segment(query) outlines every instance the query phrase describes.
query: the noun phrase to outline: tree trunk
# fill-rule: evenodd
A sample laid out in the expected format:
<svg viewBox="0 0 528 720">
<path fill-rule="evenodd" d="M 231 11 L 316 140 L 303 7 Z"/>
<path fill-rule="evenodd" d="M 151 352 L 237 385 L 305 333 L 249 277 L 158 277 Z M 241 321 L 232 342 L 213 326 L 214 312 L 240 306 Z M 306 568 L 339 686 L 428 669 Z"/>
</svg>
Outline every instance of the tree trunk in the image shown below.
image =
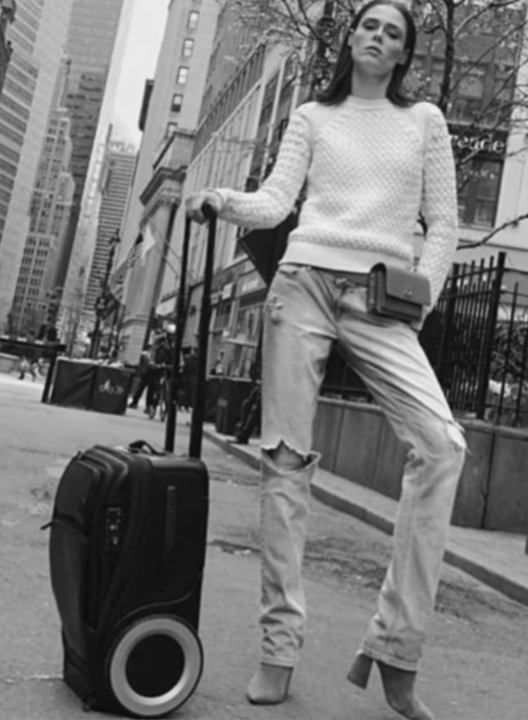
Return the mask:
<svg viewBox="0 0 528 720">
<path fill-rule="evenodd" d="M 440 95 L 437 105 L 445 115 L 446 115 L 449 101 L 451 81 L 455 62 L 455 31 L 454 22 L 455 6 L 453 0 L 444 0 L 446 10 L 445 45 L 445 61 L 442 82 L 440 88 Z"/>
</svg>

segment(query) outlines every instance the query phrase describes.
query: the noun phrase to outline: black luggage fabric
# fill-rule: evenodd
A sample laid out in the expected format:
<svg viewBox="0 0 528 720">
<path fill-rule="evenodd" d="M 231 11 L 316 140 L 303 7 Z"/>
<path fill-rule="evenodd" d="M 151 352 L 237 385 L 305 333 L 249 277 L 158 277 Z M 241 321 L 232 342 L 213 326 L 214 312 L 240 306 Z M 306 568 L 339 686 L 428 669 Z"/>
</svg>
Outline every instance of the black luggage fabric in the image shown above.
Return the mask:
<svg viewBox="0 0 528 720">
<path fill-rule="evenodd" d="M 57 364 L 55 378 L 50 403 L 63 406 L 75 407 L 85 409 L 89 408 L 92 388 L 93 376 L 93 369 L 92 364 L 70 360 L 66 358 L 59 358 Z"/>
<path fill-rule="evenodd" d="M 208 502 L 208 474 L 202 460 L 153 453 L 145 446 L 113 449 L 96 446 L 73 459 L 65 471 L 57 492 L 50 541 L 50 564 L 52 585 L 63 627 L 64 656 L 64 678 L 80 697 L 97 709 L 119 711 L 130 709 L 116 701 L 108 673 L 113 650 L 122 632 L 139 621 L 158 616 L 175 616 L 197 632 L 202 576 L 205 558 Z M 133 686 L 149 697 L 162 696 L 180 681 L 183 669 L 177 643 L 166 643 L 160 632 L 157 643 L 151 639 L 152 648 L 142 651 L 153 655 L 148 664 L 156 663 L 147 677 L 139 677 Z M 185 693 L 191 694 L 195 686 L 187 683 Z M 201 668 L 196 667 L 194 684 L 198 681 Z"/>
<path fill-rule="evenodd" d="M 189 456 L 178 457 L 173 454 L 176 423 L 177 369 L 180 365 L 181 333 L 175 344 L 172 385 L 164 451 L 158 451 L 142 440 L 123 447 L 95 446 L 76 455 L 67 466 L 57 488 L 52 516 L 49 547 L 51 582 L 61 621 L 64 653 L 64 679 L 89 708 L 140 717 L 166 716 L 191 697 L 203 671 L 203 651 L 198 635 L 201 590 L 206 548 L 209 479 L 207 469 L 200 457 L 205 396 L 205 370 L 216 218 L 210 220 L 199 342 L 197 387 L 190 435 Z M 185 245 L 188 250 L 190 221 L 186 223 Z M 180 294 L 185 293 L 183 262 Z"/>
</svg>

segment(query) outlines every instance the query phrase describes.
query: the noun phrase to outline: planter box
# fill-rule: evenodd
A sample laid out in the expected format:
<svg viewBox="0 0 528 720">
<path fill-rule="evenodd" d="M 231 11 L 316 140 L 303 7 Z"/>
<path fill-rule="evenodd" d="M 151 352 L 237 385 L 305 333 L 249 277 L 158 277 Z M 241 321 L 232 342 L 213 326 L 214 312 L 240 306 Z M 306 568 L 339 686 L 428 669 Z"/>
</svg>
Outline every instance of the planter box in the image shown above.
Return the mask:
<svg viewBox="0 0 528 720">
<path fill-rule="evenodd" d="M 480 421 L 461 421 L 465 431 L 468 448 L 465 465 L 459 484 L 452 517 L 453 524 L 465 527 L 520 533 L 526 533 L 528 522 L 528 432 L 493 425 Z M 402 473 L 405 461 L 405 452 L 378 406 L 324 398 L 319 399 L 314 428 L 314 449 L 322 453 L 321 467 L 394 499 L 399 498 Z"/>
<path fill-rule="evenodd" d="M 526 431 L 498 426 L 496 429 L 486 507 L 485 522 L 486 529 L 523 533 L 527 531 L 528 519 L 528 435 Z"/>
<path fill-rule="evenodd" d="M 494 427 L 482 421 L 471 420 L 462 422 L 465 431 L 468 450 L 464 467 L 457 491 L 452 519 L 452 523 L 459 526 L 476 528 L 485 527 L 485 515 L 489 488 L 491 463 L 493 454 L 494 438 Z"/>
<path fill-rule="evenodd" d="M 15 355 L 0 353 L 0 372 L 5 373 L 10 373 L 14 372 L 17 368 L 19 363 L 19 357 Z"/>
</svg>

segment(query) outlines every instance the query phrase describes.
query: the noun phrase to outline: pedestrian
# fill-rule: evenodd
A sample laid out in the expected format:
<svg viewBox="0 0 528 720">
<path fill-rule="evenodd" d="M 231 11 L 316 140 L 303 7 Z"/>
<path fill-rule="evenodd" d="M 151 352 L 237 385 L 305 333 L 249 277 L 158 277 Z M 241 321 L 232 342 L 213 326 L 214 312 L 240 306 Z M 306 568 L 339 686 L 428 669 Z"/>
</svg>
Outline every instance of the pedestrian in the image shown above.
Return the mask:
<svg viewBox="0 0 528 720">
<path fill-rule="evenodd" d="M 181 375 L 181 390 L 179 394 L 179 403 L 180 409 L 184 409 L 188 411 L 192 409 L 194 404 L 194 398 L 196 385 L 197 365 L 197 355 L 195 349 L 192 347 L 185 350 L 184 353 Z"/>
<path fill-rule="evenodd" d="M 19 379 L 24 381 L 26 372 L 29 372 L 31 376 L 33 381 L 35 381 L 37 374 L 38 366 L 36 362 L 26 356 L 22 356 L 19 365 Z"/>
<path fill-rule="evenodd" d="M 137 371 L 139 379 L 139 383 L 134 393 L 131 401 L 129 404 L 129 408 L 133 409 L 137 409 L 139 402 L 144 391 L 148 387 L 151 373 L 150 366 L 151 368 L 151 355 L 152 347 L 148 350 L 142 351 L 139 359 Z"/>
<path fill-rule="evenodd" d="M 154 362 L 152 366 L 152 372 L 147 391 L 146 404 L 147 408 L 154 408 L 163 401 L 165 404 L 168 400 L 168 382 L 172 368 L 173 353 L 171 340 L 168 333 L 162 333 L 158 338 L 155 344 Z"/>
<path fill-rule="evenodd" d="M 143 351 L 140 356 L 140 360 L 138 366 L 140 381 L 131 401 L 128 408 L 137 409 L 139 402 L 144 391 L 147 388 L 145 413 L 154 401 L 159 388 L 160 379 L 163 372 L 164 366 L 170 365 L 171 361 L 170 343 L 167 336 L 160 334 L 155 337 L 148 351 Z"/>
<path fill-rule="evenodd" d="M 373 661 L 377 663 L 388 704 L 403 716 L 417 720 L 431 720 L 433 715 L 415 694 L 415 680 L 428 622 L 433 610 L 454 497 L 465 456 L 465 440 L 452 415 L 436 377 L 418 341 L 417 331 L 439 296 L 457 245 L 457 210 L 454 163 L 446 121 L 437 106 L 425 102 L 411 103 L 401 85 L 413 59 L 416 29 L 406 5 L 388 0 L 375 0 L 364 5 L 354 16 L 339 55 L 332 80 L 316 99 L 299 107 L 292 115 L 271 174 L 257 192 L 247 193 L 227 189 L 203 190 L 187 199 L 187 214 L 203 222 L 203 205 L 208 202 L 221 218 L 248 227 L 274 227 L 289 215 L 307 178 L 307 190 L 297 226 L 290 234 L 287 248 L 269 291 L 265 306 L 262 381 L 262 572 L 261 627 L 263 633 L 261 663 L 248 688 L 248 699 L 257 705 L 283 702 L 304 640 L 306 612 L 301 573 L 310 482 L 319 458 L 312 450 L 312 425 L 326 361 L 332 345 L 337 342 L 350 365 L 358 372 L 407 450 L 393 544 L 393 555 L 379 596 L 377 609 L 347 678 L 365 688 Z M 430 281 L 431 302 L 414 325 L 370 312 L 367 303 L 367 278 L 372 266 L 380 262 L 410 269 L 413 256 L 413 236 L 420 209 L 428 230 L 418 268 Z"/>
</svg>

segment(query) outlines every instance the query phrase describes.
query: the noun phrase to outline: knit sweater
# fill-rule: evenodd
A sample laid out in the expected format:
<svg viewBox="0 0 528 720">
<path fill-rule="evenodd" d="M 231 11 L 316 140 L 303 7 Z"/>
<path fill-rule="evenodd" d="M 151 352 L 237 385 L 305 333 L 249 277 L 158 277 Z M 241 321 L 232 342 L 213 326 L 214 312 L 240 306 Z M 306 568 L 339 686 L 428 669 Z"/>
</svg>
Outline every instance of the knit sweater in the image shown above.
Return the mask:
<svg viewBox="0 0 528 720">
<path fill-rule="evenodd" d="M 388 99 L 366 100 L 350 96 L 339 106 L 327 106 L 314 102 L 303 104 L 293 113 L 282 141 L 273 171 L 257 192 L 251 193 L 218 188 L 224 202 L 220 217 L 248 228 L 267 228 L 277 226 L 291 212 L 301 189 L 307 178 L 307 196 L 302 206 L 298 226 L 290 233 L 287 250 L 281 261 L 346 272 L 367 273 L 376 262 L 386 262 L 409 268 L 412 262 L 414 234 L 419 211 L 424 215 L 428 228 L 419 268 L 430 279 L 432 304 L 436 302 L 452 260 L 457 241 L 457 208 L 454 161 L 446 123 L 439 109 L 431 103 L 421 102 L 407 108 L 396 107 Z"/>
</svg>

